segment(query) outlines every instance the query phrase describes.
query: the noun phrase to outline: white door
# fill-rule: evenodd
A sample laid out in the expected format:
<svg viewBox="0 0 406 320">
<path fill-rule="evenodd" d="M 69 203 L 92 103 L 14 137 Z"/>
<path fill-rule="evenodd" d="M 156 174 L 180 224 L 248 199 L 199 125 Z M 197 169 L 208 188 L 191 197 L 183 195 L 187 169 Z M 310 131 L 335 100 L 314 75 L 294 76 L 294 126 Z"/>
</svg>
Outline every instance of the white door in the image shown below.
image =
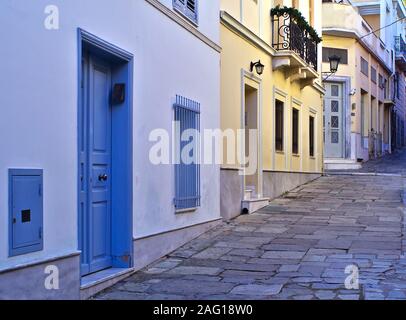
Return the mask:
<svg viewBox="0 0 406 320">
<path fill-rule="evenodd" d="M 343 88 L 342 84 L 336 83 L 326 83 L 326 93 L 324 103 L 324 127 L 325 149 L 325 157 L 330 158 L 343 158 L 344 156 L 343 152 L 344 142 L 343 125 L 344 121 L 343 102 Z"/>
</svg>

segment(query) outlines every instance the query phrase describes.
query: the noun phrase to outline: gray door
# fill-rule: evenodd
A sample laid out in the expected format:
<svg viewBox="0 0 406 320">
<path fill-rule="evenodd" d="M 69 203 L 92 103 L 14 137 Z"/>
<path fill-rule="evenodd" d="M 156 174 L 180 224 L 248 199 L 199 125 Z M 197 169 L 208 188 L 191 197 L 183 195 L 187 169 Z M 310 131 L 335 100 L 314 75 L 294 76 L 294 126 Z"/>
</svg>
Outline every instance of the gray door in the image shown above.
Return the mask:
<svg viewBox="0 0 406 320">
<path fill-rule="evenodd" d="M 326 83 L 326 93 L 324 103 L 324 128 L 325 150 L 325 157 L 330 158 L 342 158 L 343 156 L 344 137 L 343 130 L 343 91 L 342 84 L 334 83 Z"/>
</svg>

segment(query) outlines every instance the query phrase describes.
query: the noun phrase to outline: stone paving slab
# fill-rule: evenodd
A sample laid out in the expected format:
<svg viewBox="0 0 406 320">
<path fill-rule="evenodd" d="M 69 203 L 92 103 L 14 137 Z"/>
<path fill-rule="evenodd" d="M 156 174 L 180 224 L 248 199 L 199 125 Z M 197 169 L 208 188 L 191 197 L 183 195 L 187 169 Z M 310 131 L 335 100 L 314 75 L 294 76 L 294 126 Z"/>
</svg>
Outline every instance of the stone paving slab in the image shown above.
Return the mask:
<svg viewBox="0 0 406 320">
<path fill-rule="evenodd" d="M 296 188 L 293 192 L 271 202 L 269 206 L 252 215 L 239 217 L 230 223 L 224 223 L 157 262 L 96 296 L 95 299 L 177 300 L 182 299 L 210 299 L 218 300 L 251 299 L 259 300 L 276 299 L 310 300 L 315 299 L 327 300 L 334 299 L 350 300 L 369 299 L 406 299 L 406 264 L 404 231 L 405 211 L 402 201 L 403 181 L 401 177 L 387 176 L 325 176 L 307 185 Z M 345 282 L 355 267 L 359 274 L 359 287 L 347 288 Z M 357 202 L 360 198 L 366 202 Z"/>
</svg>

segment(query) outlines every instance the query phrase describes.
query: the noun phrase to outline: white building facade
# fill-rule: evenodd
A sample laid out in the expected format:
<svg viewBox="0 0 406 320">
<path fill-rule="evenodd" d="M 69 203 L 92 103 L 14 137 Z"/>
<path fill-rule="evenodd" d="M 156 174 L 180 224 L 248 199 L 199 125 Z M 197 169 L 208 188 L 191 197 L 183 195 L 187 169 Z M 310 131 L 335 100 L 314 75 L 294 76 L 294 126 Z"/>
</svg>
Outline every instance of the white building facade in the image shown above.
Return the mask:
<svg viewBox="0 0 406 320">
<path fill-rule="evenodd" d="M 72 299 L 85 298 L 132 272 L 144 267 L 216 225 L 220 220 L 219 166 L 215 165 L 155 164 L 150 161 L 150 149 L 159 141 L 152 133 L 159 128 L 172 137 L 174 120 L 179 121 L 181 130 L 215 128 L 220 126 L 220 79 L 219 2 L 191 0 L 89 0 L 53 1 L 51 7 L 48 1 L 2 0 L 0 6 L 1 73 L 8 76 L 1 79 L 0 115 L 0 299 Z"/>
</svg>

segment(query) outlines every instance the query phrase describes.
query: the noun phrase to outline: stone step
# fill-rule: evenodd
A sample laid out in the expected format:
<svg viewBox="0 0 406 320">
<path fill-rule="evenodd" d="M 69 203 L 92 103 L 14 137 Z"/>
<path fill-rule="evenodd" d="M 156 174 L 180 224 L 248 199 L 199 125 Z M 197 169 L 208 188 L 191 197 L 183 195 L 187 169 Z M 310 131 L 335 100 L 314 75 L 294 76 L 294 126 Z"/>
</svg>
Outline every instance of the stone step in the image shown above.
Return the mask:
<svg viewBox="0 0 406 320">
<path fill-rule="evenodd" d="M 362 168 L 362 167 L 361 163 L 351 159 L 325 159 L 324 163 L 325 169 L 326 170 L 357 170 Z"/>
<path fill-rule="evenodd" d="M 270 199 L 271 198 L 259 198 L 255 199 L 251 199 L 242 201 L 242 213 L 245 214 L 250 214 L 255 212 L 269 205 Z"/>
</svg>

